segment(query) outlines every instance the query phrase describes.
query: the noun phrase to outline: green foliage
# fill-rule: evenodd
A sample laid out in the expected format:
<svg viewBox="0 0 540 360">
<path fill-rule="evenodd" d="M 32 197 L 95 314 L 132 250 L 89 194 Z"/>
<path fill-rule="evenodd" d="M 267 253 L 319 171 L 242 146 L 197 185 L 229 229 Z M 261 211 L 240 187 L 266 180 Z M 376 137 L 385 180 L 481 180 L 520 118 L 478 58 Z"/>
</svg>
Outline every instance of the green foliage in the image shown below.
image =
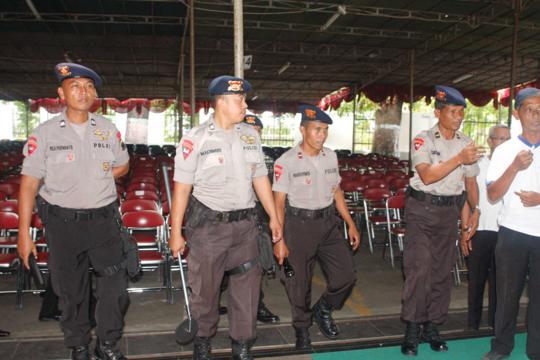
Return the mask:
<svg viewBox="0 0 540 360">
<path fill-rule="evenodd" d="M 39 112 L 34 113 L 33 114 L 23 101 L 13 101 L 12 104 L 16 110 L 16 114 L 13 119 L 13 139 L 19 139 L 26 140 L 28 135 L 33 131 L 33 129 L 39 125 Z M 3 101 L 4 104 L 7 103 Z"/>
</svg>

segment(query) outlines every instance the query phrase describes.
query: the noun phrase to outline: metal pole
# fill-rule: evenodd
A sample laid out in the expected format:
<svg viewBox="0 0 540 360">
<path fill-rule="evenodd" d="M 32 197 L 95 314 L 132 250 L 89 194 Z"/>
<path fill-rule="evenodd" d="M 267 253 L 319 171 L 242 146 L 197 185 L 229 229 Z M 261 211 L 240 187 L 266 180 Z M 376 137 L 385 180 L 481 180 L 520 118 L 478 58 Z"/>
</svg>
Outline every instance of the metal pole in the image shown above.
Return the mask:
<svg viewBox="0 0 540 360">
<path fill-rule="evenodd" d="M 514 0 L 513 4 L 514 6 L 514 22 L 512 44 L 512 52 L 511 67 L 510 82 L 509 107 L 507 124 L 510 128 L 512 117 L 512 113 L 514 102 L 515 88 L 516 66 L 517 50 L 519 23 L 519 18 L 521 10 L 521 0 Z"/>
<path fill-rule="evenodd" d="M 30 131 L 29 130 L 29 101 L 28 99 L 25 103 L 26 116 L 25 117 L 26 127 L 25 125 L 26 133 L 26 139 L 28 139 Z"/>
<path fill-rule="evenodd" d="M 191 126 L 198 126 L 198 119 L 195 113 L 196 104 L 195 103 L 195 18 L 194 14 L 195 4 L 195 0 L 191 0 L 190 3 L 190 87 L 191 87 L 190 91 L 191 119 Z"/>
<path fill-rule="evenodd" d="M 185 79 L 184 75 L 185 63 L 185 51 L 186 35 L 190 21 L 191 17 L 191 10 L 187 8 L 186 14 L 180 47 L 180 52 L 179 67 L 177 77 L 179 88 L 179 93 L 177 97 L 176 108 L 179 118 L 175 120 L 177 120 L 175 128 L 175 136 L 176 134 L 178 143 L 183 135 L 183 109 L 184 93 Z M 176 129 L 178 126 L 178 133 L 176 133 Z"/>
<path fill-rule="evenodd" d="M 409 120 L 409 150 L 408 157 L 409 169 L 409 173 L 411 170 L 411 154 L 412 146 L 411 148 L 412 138 L 412 133 L 413 113 L 414 91 L 414 69 L 415 51 L 413 48 L 410 52 L 410 73 L 409 71 L 410 79 L 410 97 Z"/>
<path fill-rule="evenodd" d="M 243 29 L 243 0 L 234 0 L 234 75 L 237 77 L 244 78 L 244 47 L 243 40 L 244 42 Z"/>
<path fill-rule="evenodd" d="M 354 155 L 355 151 L 355 145 L 356 125 L 356 116 L 357 96 L 357 84 L 355 84 L 353 89 L 354 93 L 353 106 L 353 125 L 352 148 L 352 152 Z"/>
</svg>

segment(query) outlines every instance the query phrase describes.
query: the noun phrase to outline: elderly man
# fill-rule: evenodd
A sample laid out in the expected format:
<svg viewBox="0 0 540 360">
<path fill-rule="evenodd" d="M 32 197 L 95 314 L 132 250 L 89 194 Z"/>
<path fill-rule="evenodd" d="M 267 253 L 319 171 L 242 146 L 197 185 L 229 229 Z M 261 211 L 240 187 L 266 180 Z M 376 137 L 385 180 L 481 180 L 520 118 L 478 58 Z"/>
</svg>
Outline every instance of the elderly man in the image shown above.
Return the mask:
<svg viewBox="0 0 540 360">
<path fill-rule="evenodd" d="M 462 234 L 460 243 L 463 255 L 467 257 L 468 277 L 468 328 L 472 330 L 478 330 L 482 314 L 485 284 L 489 282 L 488 309 L 488 325 L 494 328 L 494 322 L 496 302 L 495 259 L 494 253 L 497 241 L 498 231 L 497 217 L 502 205 L 501 201 L 490 203 L 487 197 L 486 180 L 487 172 L 493 152 L 498 146 L 510 138 L 510 130 L 505 124 L 491 126 L 487 142 L 490 149 L 490 155 L 482 157 L 478 162 L 480 171 L 477 180 L 479 191 L 479 206 L 480 216 L 477 232 L 471 237 L 470 229 L 462 225 Z M 467 224 L 470 210 L 466 204 L 462 213 L 463 224 Z"/>
<path fill-rule="evenodd" d="M 522 134 L 511 139 L 498 147 L 493 154 L 486 178 L 487 184 L 488 196 L 491 201 L 497 201 L 502 198 L 503 205 L 498 219 L 499 225 L 498 241 L 495 251 L 497 294 L 497 307 L 495 315 L 495 336 L 491 344 L 491 351 L 484 356 L 484 360 L 497 360 L 506 359 L 513 349 L 519 303 L 528 273 L 529 277 L 528 288 L 529 302 L 527 312 L 527 354 L 530 359 L 540 359 L 540 184 L 540 89 L 528 88 L 520 91 L 517 95 L 513 115 L 521 122 Z"/>
</svg>

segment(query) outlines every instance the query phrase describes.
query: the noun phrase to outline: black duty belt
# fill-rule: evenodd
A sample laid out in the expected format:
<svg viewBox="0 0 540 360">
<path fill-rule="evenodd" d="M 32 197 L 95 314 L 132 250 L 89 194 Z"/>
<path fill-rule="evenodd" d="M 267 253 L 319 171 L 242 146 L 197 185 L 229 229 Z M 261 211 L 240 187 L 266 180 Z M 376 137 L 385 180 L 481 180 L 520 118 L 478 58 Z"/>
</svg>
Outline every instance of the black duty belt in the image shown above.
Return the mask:
<svg viewBox="0 0 540 360">
<path fill-rule="evenodd" d="M 298 208 L 287 205 L 287 212 L 295 216 L 305 219 L 318 219 L 327 217 L 335 214 L 335 207 L 333 204 L 329 206 L 321 209 L 313 210 Z"/>
<path fill-rule="evenodd" d="M 191 200 L 191 206 L 203 208 L 203 215 L 205 220 L 207 221 L 222 222 L 226 223 L 239 221 L 247 219 L 255 215 L 255 208 L 251 208 L 235 210 L 231 211 L 224 211 L 222 212 L 213 210 L 209 208 L 194 197 L 192 195 Z"/>
<path fill-rule="evenodd" d="M 117 201 L 103 207 L 91 209 L 76 209 L 66 208 L 55 205 L 49 204 L 47 205 L 48 213 L 56 217 L 62 218 L 66 221 L 88 221 L 100 218 L 106 218 L 113 215 L 118 208 Z"/>
<path fill-rule="evenodd" d="M 448 196 L 444 196 L 434 195 L 421 191 L 415 189 L 409 186 L 407 189 L 406 194 L 411 197 L 419 201 L 424 201 L 428 202 L 433 205 L 440 206 L 452 206 L 455 204 L 459 204 L 463 195 Z"/>
</svg>

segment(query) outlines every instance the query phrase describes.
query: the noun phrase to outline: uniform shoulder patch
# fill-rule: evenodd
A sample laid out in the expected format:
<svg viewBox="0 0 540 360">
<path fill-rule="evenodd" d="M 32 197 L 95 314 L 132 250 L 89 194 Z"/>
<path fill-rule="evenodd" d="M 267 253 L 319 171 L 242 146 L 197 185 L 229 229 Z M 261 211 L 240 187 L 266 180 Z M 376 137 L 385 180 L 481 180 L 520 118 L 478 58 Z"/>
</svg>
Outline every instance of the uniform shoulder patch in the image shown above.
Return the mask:
<svg viewBox="0 0 540 360">
<path fill-rule="evenodd" d="M 184 139 L 181 145 L 182 153 L 184 160 L 185 160 L 189 157 L 193 150 L 193 143 L 192 141 L 188 139 Z"/>
<path fill-rule="evenodd" d="M 38 146 L 38 142 L 36 137 L 34 136 L 30 136 L 27 143 L 27 149 L 29 157 L 31 155 L 37 150 Z"/>
<path fill-rule="evenodd" d="M 283 172 L 283 167 L 279 165 L 275 164 L 277 165 L 274 165 L 274 173 L 276 182 L 279 181 L 280 178 Z"/>
<path fill-rule="evenodd" d="M 417 152 L 424 144 L 424 139 L 422 138 L 415 138 L 414 143 L 414 148 Z"/>
</svg>

